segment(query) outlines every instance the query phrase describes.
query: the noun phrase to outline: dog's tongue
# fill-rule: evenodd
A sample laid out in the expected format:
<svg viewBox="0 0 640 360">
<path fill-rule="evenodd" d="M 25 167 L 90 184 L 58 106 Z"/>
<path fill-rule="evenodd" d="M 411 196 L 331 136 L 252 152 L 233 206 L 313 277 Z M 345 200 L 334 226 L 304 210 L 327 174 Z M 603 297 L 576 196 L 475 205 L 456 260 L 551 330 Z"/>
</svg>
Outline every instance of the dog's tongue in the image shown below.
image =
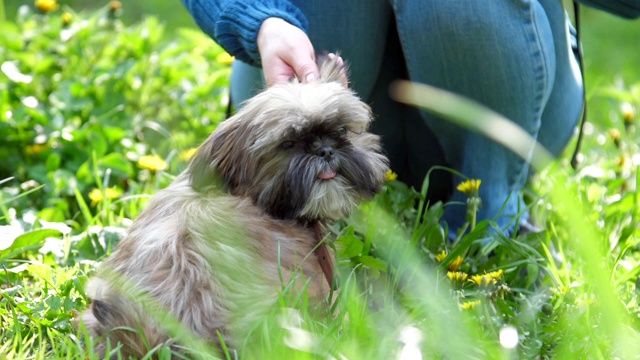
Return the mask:
<svg viewBox="0 0 640 360">
<path fill-rule="evenodd" d="M 320 173 L 318 176 L 319 179 L 326 180 L 332 179 L 336 176 L 336 172 L 331 170 L 327 171 L 325 171 Z"/>
</svg>

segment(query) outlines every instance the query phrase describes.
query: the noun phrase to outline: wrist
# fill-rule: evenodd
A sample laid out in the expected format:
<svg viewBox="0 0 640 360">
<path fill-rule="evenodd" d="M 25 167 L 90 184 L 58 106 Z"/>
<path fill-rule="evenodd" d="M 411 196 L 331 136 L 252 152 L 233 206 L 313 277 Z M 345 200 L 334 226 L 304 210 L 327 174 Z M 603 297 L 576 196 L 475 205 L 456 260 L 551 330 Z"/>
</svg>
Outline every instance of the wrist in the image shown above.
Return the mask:
<svg viewBox="0 0 640 360">
<path fill-rule="evenodd" d="M 261 52 L 267 45 L 270 40 L 277 36 L 288 26 L 293 26 L 286 21 L 280 18 L 276 17 L 269 17 L 263 21 L 258 31 L 256 42 L 259 51 Z"/>
</svg>

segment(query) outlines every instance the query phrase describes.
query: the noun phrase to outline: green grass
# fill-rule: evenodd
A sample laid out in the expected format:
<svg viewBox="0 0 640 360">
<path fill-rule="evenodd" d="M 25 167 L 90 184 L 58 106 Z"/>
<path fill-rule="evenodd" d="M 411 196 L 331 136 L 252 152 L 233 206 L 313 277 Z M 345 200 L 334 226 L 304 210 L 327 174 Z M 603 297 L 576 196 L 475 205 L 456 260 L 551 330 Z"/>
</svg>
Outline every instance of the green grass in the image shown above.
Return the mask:
<svg viewBox="0 0 640 360">
<path fill-rule="evenodd" d="M 310 308 L 305 297 L 296 296 L 284 288 L 270 316 L 254 328 L 251 336 L 237 351 L 231 350 L 221 358 L 309 359 L 314 358 L 391 359 L 420 351 L 423 358 L 468 358 L 491 359 L 536 358 L 633 358 L 640 352 L 640 331 L 638 298 L 640 197 L 638 116 L 627 109 L 640 109 L 640 69 L 637 65 L 638 22 L 621 24 L 609 16 L 590 11 L 585 13 L 584 32 L 590 116 L 580 169 L 572 171 L 566 154 L 535 176 L 526 190 L 530 211 L 544 232 L 513 238 L 491 234 L 492 221 L 482 221 L 452 246 L 438 223 L 444 204 L 424 204 L 421 193 L 393 180 L 387 183 L 380 195 L 334 229 L 342 285 L 333 312 Z M 74 317 L 88 305 L 84 285 L 99 261 L 108 255 L 151 195 L 166 185 L 186 166 L 188 151 L 206 137 L 225 116 L 229 68 L 221 49 L 197 30 L 178 30 L 170 43 L 163 40 L 163 26 L 154 17 L 126 26 L 106 8 L 77 13 L 66 7 L 74 16 L 71 24 L 63 25 L 60 11 L 46 15 L 30 13 L 0 25 L 0 64 L 4 64 L 0 81 L 0 205 L 0 359 L 51 358 L 97 358 L 82 332 L 75 331 Z M 214 358 L 207 345 L 195 341 L 182 344 L 197 358 Z M 499 336 L 515 327 L 519 339 L 516 349 L 502 347 Z M 162 157 L 167 167 L 146 168 L 140 160 L 151 155 Z M 157 358 L 170 358 L 170 348 L 154 349 Z M 466 281 L 451 280 L 453 269 L 467 275 Z M 188 339 L 170 319 L 166 325 Z"/>
</svg>

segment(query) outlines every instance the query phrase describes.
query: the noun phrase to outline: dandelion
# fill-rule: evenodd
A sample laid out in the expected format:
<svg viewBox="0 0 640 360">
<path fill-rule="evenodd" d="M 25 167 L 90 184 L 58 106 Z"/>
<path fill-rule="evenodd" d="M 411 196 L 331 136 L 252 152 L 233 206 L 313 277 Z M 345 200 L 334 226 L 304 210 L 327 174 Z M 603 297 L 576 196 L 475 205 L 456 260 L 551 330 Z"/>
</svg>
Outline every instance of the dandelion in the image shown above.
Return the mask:
<svg viewBox="0 0 640 360">
<path fill-rule="evenodd" d="M 453 272 L 455 272 L 461 265 L 464 259 L 462 256 L 457 256 L 449 265 L 448 267 L 448 271 Z M 443 261 L 447 256 L 447 252 L 443 249 L 440 253 L 435 256 L 436 261 L 439 263 Z"/>
<path fill-rule="evenodd" d="M 40 12 L 44 13 L 48 13 L 57 10 L 59 7 L 57 0 L 36 0 L 35 2 L 35 6 Z"/>
<path fill-rule="evenodd" d="M 479 300 L 474 300 L 472 301 L 468 301 L 464 302 L 459 305 L 462 310 L 469 310 L 473 309 L 477 306 L 481 304 L 481 301 Z"/>
<path fill-rule="evenodd" d="M 464 259 L 462 256 L 457 256 L 449 265 L 448 267 L 448 271 L 453 272 L 455 272 L 461 265 Z M 440 253 L 435 256 L 436 261 L 439 263 L 443 261 L 447 256 L 447 252 L 443 249 Z"/>
<path fill-rule="evenodd" d="M 420 345 L 424 337 L 420 329 L 413 326 L 408 326 L 403 328 L 400 332 L 400 340 L 404 345 L 399 355 L 398 360 L 422 360 L 422 354 L 420 349 Z"/>
<path fill-rule="evenodd" d="M 494 285 L 497 283 L 497 279 L 494 278 L 489 275 L 485 274 L 483 275 L 473 275 L 469 281 L 474 283 L 480 287 L 489 287 L 490 285 Z"/>
<path fill-rule="evenodd" d="M 448 269 L 450 271 L 455 271 L 459 268 L 463 261 L 463 257 L 462 256 L 458 256 L 449 264 Z"/>
<path fill-rule="evenodd" d="M 72 14 L 68 12 L 64 12 L 62 15 L 62 25 L 66 27 L 70 25 L 73 19 L 73 15 Z"/>
<path fill-rule="evenodd" d="M 461 183 L 457 186 L 457 190 L 467 195 L 467 221 L 469 222 L 471 230 L 475 228 L 477 220 L 477 213 L 478 209 L 482 204 L 481 199 L 478 194 L 481 183 L 481 179 L 470 179 Z"/>
<path fill-rule="evenodd" d="M 97 188 L 94 188 L 88 195 L 91 201 L 91 205 L 94 206 L 101 202 L 102 202 L 106 199 L 111 200 L 119 197 L 121 194 L 120 190 L 116 187 L 105 188 L 104 192 Z"/>
<path fill-rule="evenodd" d="M 478 194 L 479 188 L 481 184 L 481 180 L 477 179 L 470 179 L 461 183 L 457 186 L 457 190 L 469 196 L 469 197 L 474 196 L 478 197 Z"/>
<path fill-rule="evenodd" d="M 499 333 L 499 339 L 501 346 L 507 349 L 512 349 L 516 348 L 519 342 L 519 337 L 517 329 L 511 325 L 507 325 L 502 328 Z"/>
<path fill-rule="evenodd" d="M 500 280 L 503 276 L 504 272 L 503 269 L 499 269 L 499 270 L 487 273 L 485 274 L 488 276 L 496 280 Z"/>
<path fill-rule="evenodd" d="M 461 285 L 467 280 L 468 274 L 458 271 L 452 272 L 454 271 L 447 271 L 447 276 L 454 286 L 455 285 Z"/>
<path fill-rule="evenodd" d="M 226 52 L 223 52 L 216 57 L 216 62 L 223 65 L 231 65 L 235 58 Z"/>
<path fill-rule="evenodd" d="M 153 172 L 163 171 L 168 167 L 167 163 L 158 155 L 145 155 L 140 158 L 137 163 L 140 168 L 149 170 Z"/>
<path fill-rule="evenodd" d="M 179 154 L 179 159 L 182 161 L 189 161 L 195 154 L 197 150 L 197 148 L 191 148 L 181 152 L 180 156 Z"/>
<path fill-rule="evenodd" d="M 34 156 L 39 154 L 43 151 L 47 149 L 47 145 L 45 144 L 34 144 L 30 145 L 25 146 L 25 153 L 28 155 L 34 155 Z"/>
<path fill-rule="evenodd" d="M 384 176 L 384 181 L 387 182 L 391 182 L 396 180 L 398 175 L 396 173 L 389 169 L 390 170 L 387 170 Z"/>
</svg>

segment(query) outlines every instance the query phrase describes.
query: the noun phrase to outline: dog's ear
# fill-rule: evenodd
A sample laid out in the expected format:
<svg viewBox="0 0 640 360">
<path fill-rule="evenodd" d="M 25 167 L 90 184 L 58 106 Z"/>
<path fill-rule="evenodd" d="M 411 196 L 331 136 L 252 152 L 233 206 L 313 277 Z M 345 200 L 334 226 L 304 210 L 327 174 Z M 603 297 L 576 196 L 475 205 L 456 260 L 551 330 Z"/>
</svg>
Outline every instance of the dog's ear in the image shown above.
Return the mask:
<svg viewBox="0 0 640 360">
<path fill-rule="evenodd" d="M 197 190 L 202 190 L 208 187 L 219 185 L 221 180 L 229 191 L 233 191 L 239 184 L 247 183 L 250 176 L 246 164 L 247 150 L 251 141 L 250 136 L 250 121 L 242 121 L 239 114 L 217 125 L 219 126 L 198 149 L 191 162 L 188 170 L 191 186 Z"/>
</svg>

